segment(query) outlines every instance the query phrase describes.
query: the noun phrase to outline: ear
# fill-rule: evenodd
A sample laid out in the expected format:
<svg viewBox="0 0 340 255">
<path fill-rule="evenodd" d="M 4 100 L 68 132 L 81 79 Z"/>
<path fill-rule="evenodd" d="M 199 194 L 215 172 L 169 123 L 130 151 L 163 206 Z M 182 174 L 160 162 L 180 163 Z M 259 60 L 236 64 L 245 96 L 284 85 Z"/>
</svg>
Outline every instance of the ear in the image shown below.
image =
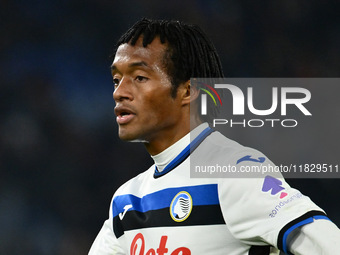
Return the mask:
<svg viewBox="0 0 340 255">
<path fill-rule="evenodd" d="M 182 98 L 182 104 L 185 105 L 192 103 L 193 101 L 197 99 L 199 95 L 199 91 L 196 86 L 192 86 L 190 82 L 190 80 L 186 81 L 188 82 L 183 83 L 180 87 L 180 95 Z"/>
</svg>

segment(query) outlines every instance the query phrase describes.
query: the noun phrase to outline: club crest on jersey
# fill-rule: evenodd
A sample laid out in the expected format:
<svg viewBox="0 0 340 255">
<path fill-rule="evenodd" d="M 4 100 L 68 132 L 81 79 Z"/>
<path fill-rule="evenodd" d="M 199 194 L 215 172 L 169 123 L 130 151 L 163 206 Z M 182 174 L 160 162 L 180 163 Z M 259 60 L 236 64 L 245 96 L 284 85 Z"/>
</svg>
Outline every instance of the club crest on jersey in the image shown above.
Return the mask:
<svg viewBox="0 0 340 255">
<path fill-rule="evenodd" d="M 189 193 L 185 191 L 181 191 L 174 197 L 171 203 L 170 208 L 170 214 L 173 220 L 177 222 L 181 222 L 187 219 L 189 216 L 192 210 L 193 205 L 192 200 L 192 199 Z"/>
</svg>

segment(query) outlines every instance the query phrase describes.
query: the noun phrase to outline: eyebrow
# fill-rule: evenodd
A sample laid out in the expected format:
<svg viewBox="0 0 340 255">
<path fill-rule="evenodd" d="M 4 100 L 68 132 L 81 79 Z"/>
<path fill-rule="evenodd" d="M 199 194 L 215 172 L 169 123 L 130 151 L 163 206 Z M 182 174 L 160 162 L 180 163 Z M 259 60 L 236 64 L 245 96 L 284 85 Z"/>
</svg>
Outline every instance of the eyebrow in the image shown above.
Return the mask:
<svg viewBox="0 0 340 255">
<path fill-rule="evenodd" d="M 146 62 L 144 61 L 140 61 L 138 62 L 134 62 L 129 64 L 128 67 L 131 68 L 138 67 L 142 67 L 140 66 L 150 68 Z M 114 65 L 111 65 L 110 67 L 111 71 L 115 71 L 119 69 Z"/>
</svg>

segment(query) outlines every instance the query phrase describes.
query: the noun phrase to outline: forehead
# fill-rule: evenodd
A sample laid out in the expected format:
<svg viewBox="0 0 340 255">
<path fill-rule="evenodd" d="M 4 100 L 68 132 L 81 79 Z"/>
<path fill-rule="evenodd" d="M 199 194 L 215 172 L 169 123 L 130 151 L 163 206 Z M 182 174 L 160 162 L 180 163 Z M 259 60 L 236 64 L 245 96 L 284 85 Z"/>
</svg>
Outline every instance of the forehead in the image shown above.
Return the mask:
<svg viewBox="0 0 340 255">
<path fill-rule="evenodd" d="M 156 37 L 151 43 L 144 47 L 142 43 L 142 38 L 138 39 L 135 45 L 131 45 L 127 43 L 120 45 L 117 50 L 113 63 L 113 67 L 114 66 L 121 63 L 128 62 L 137 62 L 141 61 L 145 62 L 150 65 L 154 63 L 157 64 L 162 62 L 164 54 L 167 48 L 167 45 L 160 42 L 159 38 Z"/>
</svg>

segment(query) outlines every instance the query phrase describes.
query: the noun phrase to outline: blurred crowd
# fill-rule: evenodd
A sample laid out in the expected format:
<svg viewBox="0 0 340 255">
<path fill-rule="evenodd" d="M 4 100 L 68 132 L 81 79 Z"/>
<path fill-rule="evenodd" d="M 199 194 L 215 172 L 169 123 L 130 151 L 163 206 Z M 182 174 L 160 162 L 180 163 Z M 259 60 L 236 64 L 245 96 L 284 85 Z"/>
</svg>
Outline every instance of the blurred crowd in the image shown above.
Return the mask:
<svg viewBox="0 0 340 255">
<path fill-rule="evenodd" d="M 53 255 L 86 254 L 92 242 L 108 214 L 110 200 L 115 190 L 125 181 L 146 169 L 152 162 L 141 144 L 133 144 L 122 142 L 118 139 L 113 110 L 112 85 L 109 68 L 115 42 L 121 33 L 142 17 L 161 19 L 178 19 L 199 25 L 208 33 L 220 54 L 226 75 L 232 77 L 338 77 L 340 68 L 340 28 L 339 3 L 335 1 L 227 1 L 179 0 L 164 2 L 153 0 L 113 0 L 81 1 L 75 0 L 43 1 L 1 0 L 0 5 L 1 20 L 0 62 L 0 254 Z M 339 201 L 332 187 L 340 183 L 336 180 L 292 180 L 328 211 L 339 226 L 340 220 L 336 213 L 340 206 L 331 200 Z M 276 144 L 287 138 L 275 136 Z M 333 125 L 339 126 L 339 119 L 335 118 Z"/>
</svg>

